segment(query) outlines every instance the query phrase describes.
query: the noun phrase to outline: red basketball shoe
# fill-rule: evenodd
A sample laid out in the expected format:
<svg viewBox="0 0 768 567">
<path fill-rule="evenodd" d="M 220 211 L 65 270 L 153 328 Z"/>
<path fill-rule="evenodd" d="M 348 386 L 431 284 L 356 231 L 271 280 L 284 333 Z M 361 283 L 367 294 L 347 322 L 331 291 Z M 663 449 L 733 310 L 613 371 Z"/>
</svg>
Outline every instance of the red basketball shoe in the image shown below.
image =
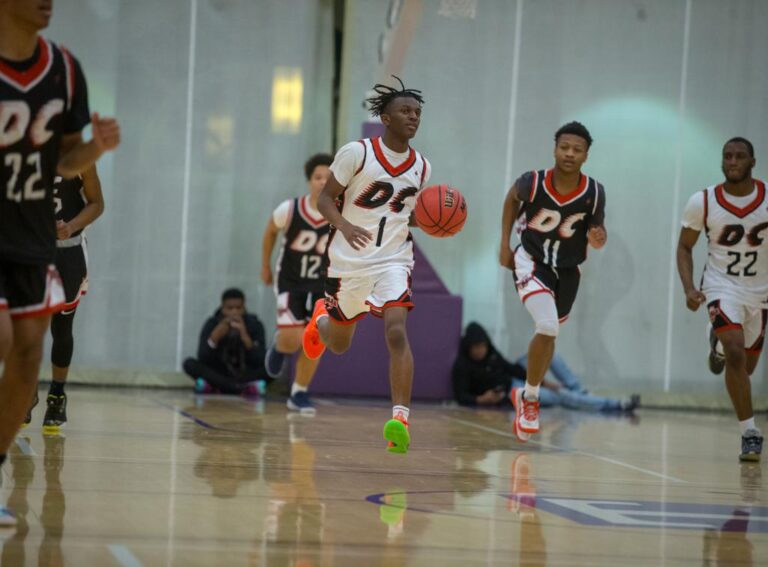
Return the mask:
<svg viewBox="0 0 768 567">
<path fill-rule="evenodd" d="M 325 307 L 325 300 L 321 298 L 316 301 L 312 317 L 310 321 L 306 326 L 303 333 L 303 349 L 306 356 L 310 359 L 314 360 L 318 358 L 324 353 L 326 346 L 322 343 L 317 326 L 317 319 L 321 316 L 329 316 Z"/>
</svg>

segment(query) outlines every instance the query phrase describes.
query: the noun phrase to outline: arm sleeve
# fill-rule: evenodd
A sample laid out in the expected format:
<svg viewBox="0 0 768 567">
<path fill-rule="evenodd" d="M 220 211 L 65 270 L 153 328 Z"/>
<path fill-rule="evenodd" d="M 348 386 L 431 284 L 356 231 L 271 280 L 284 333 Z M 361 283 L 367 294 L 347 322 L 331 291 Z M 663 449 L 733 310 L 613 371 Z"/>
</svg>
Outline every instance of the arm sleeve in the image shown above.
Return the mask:
<svg viewBox="0 0 768 567">
<path fill-rule="evenodd" d="M 515 182 L 518 199 L 524 202 L 530 202 L 534 187 L 535 177 L 533 170 L 522 174 Z"/>
<path fill-rule="evenodd" d="M 362 141 L 355 141 L 347 144 L 338 151 L 330 168 L 336 180 L 344 187 L 348 186 L 350 182 L 362 164 L 365 156 L 365 147 Z"/>
<path fill-rule="evenodd" d="M 78 61 L 67 50 L 62 48 L 62 53 L 72 71 L 73 76 L 71 80 L 73 84 L 69 105 L 64 116 L 64 125 L 63 130 L 64 134 L 69 134 L 80 132 L 90 121 L 90 112 L 88 102 L 88 96 L 86 80 L 80 65 Z"/>
<path fill-rule="evenodd" d="M 476 400 L 470 389 L 469 381 L 469 377 L 466 366 L 459 357 L 453 364 L 452 375 L 452 380 L 455 400 L 461 405 L 470 406 L 476 405 Z"/>
<path fill-rule="evenodd" d="M 603 226 L 605 222 L 605 211 L 606 197 L 603 185 L 598 183 L 597 185 L 596 200 L 590 219 L 589 226 Z"/>
<path fill-rule="evenodd" d="M 293 204 L 293 200 L 285 200 L 272 212 L 272 220 L 277 227 L 282 230 L 289 224 L 292 212 Z"/>
<path fill-rule="evenodd" d="M 701 231 L 704 227 L 704 217 L 705 213 L 704 198 L 704 191 L 699 191 L 690 197 L 683 213 L 682 225 L 683 227 L 697 231 Z"/>
</svg>

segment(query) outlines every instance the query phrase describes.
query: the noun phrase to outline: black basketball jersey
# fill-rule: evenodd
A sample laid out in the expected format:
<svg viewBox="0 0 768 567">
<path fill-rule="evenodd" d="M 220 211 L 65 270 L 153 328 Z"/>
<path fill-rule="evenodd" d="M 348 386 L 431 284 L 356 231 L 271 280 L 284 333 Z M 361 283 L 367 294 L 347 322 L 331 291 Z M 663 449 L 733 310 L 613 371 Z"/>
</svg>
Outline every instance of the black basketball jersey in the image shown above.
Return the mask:
<svg viewBox="0 0 768 567">
<path fill-rule="evenodd" d="M 26 263 L 46 263 L 54 260 L 56 236 L 52 187 L 59 158 L 59 149 L 62 135 L 78 132 L 90 121 L 85 81 L 78 63 L 70 53 L 41 37 L 32 58 L 26 61 L 16 62 L 0 58 L 0 259 Z"/>
<path fill-rule="evenodd" d="M 585 261 L 587 253 L 587 231 L 590 227 L 604 225 L 605 195 L 603 186 L 595 180 L 582 174 L 577 188 L 568 194 L 562 195 L 555 190 L 553 179 L 553 170 L 538 170 L 524 173 L 515 183 L 521 205 L 517 221 L 522 246 L 537 262 L 554 267 L 574 267 Z"/>
<path fill-rule="evenodd" d="M 288 221 L 285 227 L 281 253 L 278 262 L 278 275 L 277 282 L 279 291 L 306 291 L 316 293 L 322 293 L 324 289 L 325 269 L 324 260 L 330 225 L 322 216 L 312 216 L 308 208 L 309 196 L 293 199 Z"/>
<path fill-rule="evenodd" d="M 84 208 L 87 202 L 83 193 L 83 179 L 79 176 L 74 178 L 68 179 L 56 176 L 53 188 L 54 194 L 55 217 L 56 221 L 60 221 L 69 222 L 79 214 Z M 82 231 L 82 229 L 72 234 L 72 237 L 79 235 Z"/>
</svg>

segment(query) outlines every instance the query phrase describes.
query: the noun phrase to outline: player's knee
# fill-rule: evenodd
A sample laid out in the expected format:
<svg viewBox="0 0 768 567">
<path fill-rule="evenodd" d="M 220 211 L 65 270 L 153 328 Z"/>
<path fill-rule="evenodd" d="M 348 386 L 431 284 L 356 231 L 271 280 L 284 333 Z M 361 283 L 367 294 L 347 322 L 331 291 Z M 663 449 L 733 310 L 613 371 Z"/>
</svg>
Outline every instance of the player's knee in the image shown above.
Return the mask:
<svg viewBox="0 0 768 567">
<path fill-rule="evenodd" d="M 282 353 L 295 353 L 301 348 L 302 340 L 303 328 L 299 328 L 296 333 L 292 330 L 280 330 L 277 336 L 276 345 L 277 350 Z"/>
<path fill-rule="evenodd" d="M 343 339 L 333 339 L 326 345 L 328 349 L 333 353 L 339 355 L 345 353 L 349 349 L 351 342 Z"/>
<path fill-rule="evenodd" d="M 388 325 L 385 331 L 386 341 L 389 349 L 396 352 L 404 350 L 407 345 L 407 336 L 405 326 L 402 322 L 394 324 Z"/>
<path fill-rule="evenodd" d="M 535 326 L 535 330 L 536 334 L 554 338 L 558 336 L 560 324 L 557 319 L 552 319 L 548 318 L 546 319 L 541 319 L 536 321 Z"/>
<path fill-rule="evenodd" d="M 732 341 L 727 343 L 723 343 L 723 349 L 726 361 L 727 364 L 731 366 L 742 366 L 746 365 L 746 354 L 744 350 L 744 346 Z"/>
</svg>

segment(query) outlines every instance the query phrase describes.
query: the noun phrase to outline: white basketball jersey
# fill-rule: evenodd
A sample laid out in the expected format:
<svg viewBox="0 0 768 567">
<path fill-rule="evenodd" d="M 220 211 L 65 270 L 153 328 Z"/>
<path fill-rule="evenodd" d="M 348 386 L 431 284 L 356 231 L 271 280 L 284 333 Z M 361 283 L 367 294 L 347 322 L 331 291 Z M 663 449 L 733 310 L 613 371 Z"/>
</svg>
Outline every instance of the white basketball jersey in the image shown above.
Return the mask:
<svg viewBox="0 0 768 567">
<path fill-rule="evenodd" d="M 398 265 L 413 268 L 413 247 L 408 222 L 416 201 L 416 194 L 429 179 L 429 163 L 420 153 L 410 147 L 400 163 L 391 163 L 393 152 L 385 147 L 379 137 L 352 142 L 341 148 L 330 168 L 334 176 L 346 189 L 339 198 L 340 212 L 346 220 L 369 231 L 373 236 L 373 240 L 360 250 L 353 249 L 341 233 L 334 229 L 328 245 L 328 276 L 335 278 L 370 275 L 386 270 L 389 266 Z"/>
<path fill-rule="evenodd" d="M 768 307 L 768 206 L 765 183 L 755 179 L 755 189 L 750 196 L 738 198 L 725 192 L 722 185 L 712 186 L 700 193 L 703 206 L 703 226 L 708 239 L 708 258 L 702 277 L 702 290 L 707 297 L 728 296 L 738 299 L 745 305 L 762 308 Z"/>
</svg>

